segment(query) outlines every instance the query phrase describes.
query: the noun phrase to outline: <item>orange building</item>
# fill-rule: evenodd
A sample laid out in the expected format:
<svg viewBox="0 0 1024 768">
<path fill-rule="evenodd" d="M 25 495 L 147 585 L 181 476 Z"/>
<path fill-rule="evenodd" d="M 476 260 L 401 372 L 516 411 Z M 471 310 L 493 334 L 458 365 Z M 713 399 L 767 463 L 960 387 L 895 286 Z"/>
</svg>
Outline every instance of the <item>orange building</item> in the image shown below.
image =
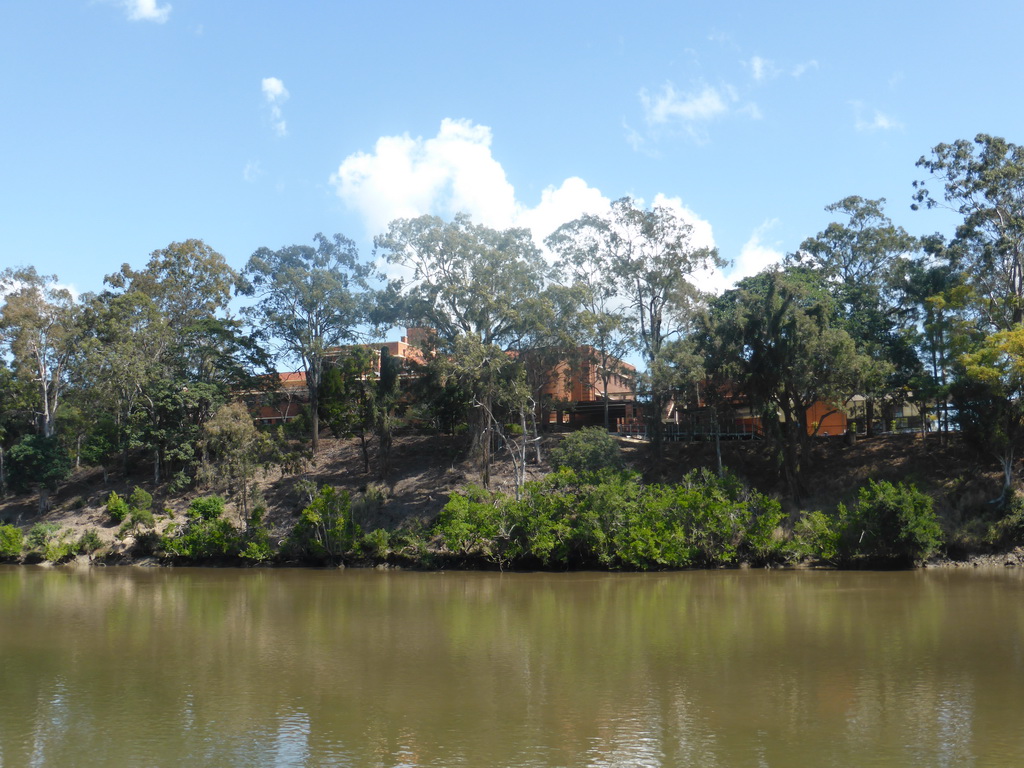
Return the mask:
<svg viewBox="0 0 1024 768">
<path fill-rule="evenodd" d="M 543 423 L 572 428 L 604 424 L 605 406 L 607 402 L 610 423 L 614 425 L 625 419 L 635 418 L 638 412 L 636 401 L 636 367 L 612 357 L 603 365 L 599 351 L 591 346 L 584 345 L 577 348 L 572 355 L 560 359 L 545 371 L 546 382 L 540 391 Z"/>
</svg>

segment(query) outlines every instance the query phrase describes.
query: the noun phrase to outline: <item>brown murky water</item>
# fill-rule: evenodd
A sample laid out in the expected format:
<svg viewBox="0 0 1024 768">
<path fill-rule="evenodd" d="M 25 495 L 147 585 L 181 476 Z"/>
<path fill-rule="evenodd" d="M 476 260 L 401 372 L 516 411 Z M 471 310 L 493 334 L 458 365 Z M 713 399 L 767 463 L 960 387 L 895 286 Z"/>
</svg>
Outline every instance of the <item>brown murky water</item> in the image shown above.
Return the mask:
<svg viewBox="0 0 1024 768">
<path fill-rule="evenodd" d="M 0 766 L 467 766 L 1007 766 L 1024 764 L 1024 573 L 1014 570 L 875 573 L 718 571 L 648 575 L 329 572 L 300 570 L 108 569 L 76 570 L 0 567 Z"/>
</svg>

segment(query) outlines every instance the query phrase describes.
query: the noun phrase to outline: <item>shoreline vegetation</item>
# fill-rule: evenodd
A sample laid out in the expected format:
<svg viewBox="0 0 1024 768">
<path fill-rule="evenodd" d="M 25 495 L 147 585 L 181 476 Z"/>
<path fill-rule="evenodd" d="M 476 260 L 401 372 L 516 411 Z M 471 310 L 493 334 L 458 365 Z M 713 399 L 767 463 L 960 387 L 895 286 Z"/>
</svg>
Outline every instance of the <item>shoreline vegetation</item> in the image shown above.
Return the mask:
<svg viewBox="0 0 1024 768">
<path fill-rule="evenodd" d="M 246 510 L 216 494 L 164 493 L 155 499 L 135 477 L 103 480 L 101 472 L 83 472 L 55 495 L 53 509 L 39 516 L 30 497 L 7 499 L 0 512 L 0 563 L 40 564 L 385 567 L 414 569 L 569 570 L 633 571 L 749 567 L 902 568 L 925 565 L 1024 565 L 1024 515 L 1013 499 L 1007 512 L 996 512 L 988 500 L 999 492 L 999 474 L 977 465 L 955 436 L 890 435 L 862 441 L 822 440 L 807 479 L 821 491 L 799 509 L 785 499 L 784 484 L 764 444 L 744 441 L 723 445 L 723 475 L 716 473 L 714 447 L 703 443 L 667 444 L 663 461 L 656 461 L 650 444 L 613 437 L 599 428 L 546 437 L 544 463 L 530 466 L 530 476 L 517 495 L 512 462 L 496 460 L 489 491 L 474 483 L 475 471 L 466 440 L 440 435 L 398 435 L 394 447 L 394 479 L 390 484 L 374 483 L 362 468 L 358 440 L 325 440 L 319 456 L 301 474 L 265 471 L 256 483 L 258 501 Z"/>
<path fill-rule="evenodd" d="M 849 196 L 824 208 L 835 220 L 772 265 L 718 293 L 707 290 L 727 263 L 676 207 L 623 197 L 547 232 L 486 227 L 464 214 L 393 219 L 365 254 L 347 236 L 315 234 L 312 244 L 257 248 L 240 271 L 202 239 L 174 242 L 104 278 L 102 291 L 80 294 L 28 265 L 0 270 L 0 556 L 15 562 L 63 561 L 337 565 L 638 570 L 808 563 L 840 567 L 889 567 L 1014 552 L 1024 544 L 1024 500 L 1018 495 L 1024 416 L 1024 147 L 987 134 L 936 146 L 916 163 L 912 209 L 947 209 L 963 219 L 948 235 L 912 236 L 886 214 L 886 200 Z M 399 326 L 409 335 L 374 348 Z M 643 435 L 649 442 L 631 443 L 610 433 Z"/>
</svg>

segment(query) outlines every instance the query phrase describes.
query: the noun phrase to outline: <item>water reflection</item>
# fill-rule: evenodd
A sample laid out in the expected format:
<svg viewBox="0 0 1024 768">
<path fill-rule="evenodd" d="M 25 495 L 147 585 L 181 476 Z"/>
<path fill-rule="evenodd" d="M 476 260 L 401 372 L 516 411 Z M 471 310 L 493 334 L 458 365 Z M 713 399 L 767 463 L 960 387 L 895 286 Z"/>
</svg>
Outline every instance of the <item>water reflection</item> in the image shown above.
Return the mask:
<svg viewBox="0 0 1024 768">
<path fill-rule="evenodd" d="M 596 766 L 982 765 L 1019 763 L 1024 757 L 1018 704 L 1023 676 L 1024 583 L 1017 572 L 913 572 L 909 573 L 723 572 L 640 575 L 566 574 L 425 574 L 362 572 L 0 568 L 0 765 L 421 766 Z"/>
</svg>

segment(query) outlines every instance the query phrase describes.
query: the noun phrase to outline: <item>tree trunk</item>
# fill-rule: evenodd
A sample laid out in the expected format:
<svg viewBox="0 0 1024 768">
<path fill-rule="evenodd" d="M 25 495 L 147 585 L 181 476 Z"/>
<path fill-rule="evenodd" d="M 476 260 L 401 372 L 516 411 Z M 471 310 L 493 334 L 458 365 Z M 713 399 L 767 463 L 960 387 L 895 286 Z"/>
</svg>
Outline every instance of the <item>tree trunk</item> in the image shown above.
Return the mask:
<svg viewBox="0 0 1024 768">
<path fill-rule="evenodd" d="M 318 450 L 319 442 L 319 419 L 318 404 L 319 398 L 318 387 L 311 385 L 307 380 L 310 402 L 311 440 L 311 447 L 315 459 Z"/>
</svg>

